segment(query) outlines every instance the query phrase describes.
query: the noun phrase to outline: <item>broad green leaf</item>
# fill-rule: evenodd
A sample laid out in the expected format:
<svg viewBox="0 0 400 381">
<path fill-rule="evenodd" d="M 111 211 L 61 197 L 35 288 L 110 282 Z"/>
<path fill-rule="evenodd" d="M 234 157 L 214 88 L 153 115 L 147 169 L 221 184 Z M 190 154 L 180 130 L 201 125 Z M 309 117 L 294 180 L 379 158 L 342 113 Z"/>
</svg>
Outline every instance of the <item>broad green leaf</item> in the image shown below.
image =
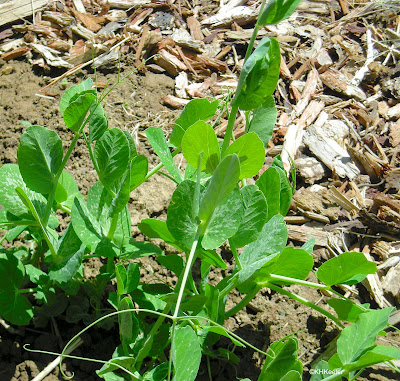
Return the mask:
<svg viewBox="0 0 400 381">
<path fill-rule="evenodd" d="M 280 177 L 280 214 L 284 215 L 288 212 L 292 198 L 293 193 L 295 184 L 290 184 L 287 174 L 284 168 L 281 159 L 279 155 L 274 158 L 272 167 L 277 171 Z"/>
<path fill-rule="evenodd" d="M 182 181 L 182 177 L 174 161 L 167 142 L 163 132 L 160 128 L 151 127 L 146 129 L 146 135 L 152 147 L 161 161 L 164 166 L 178 184 Z"/>
<path fill-rule="evenodd" d="M 222 258 L 217 254 L 215 250 L 206 250 L 202 248 L 198 248 L 196 251 L 196 255 L 204 261 L 218 268 L 225 269 L 227 268 L 226 264 Z"/>
<path fill-rule="evenodd" d="M 310 371 L 311 376 L 310 381 L 321 381 L 326 378 L 331 376 L 335 373 L 331 369 L 329 365 L 325 360 L 321 360 L 316 366 L 316 367 L 311 370 Z M 341 380 L 342 380 L 342 378 L 338 372 L 337 374 L 338 378 L 334 381 Z"/>
<path fill-rule="evenodd" d="M 291 370 L 287 373 L 282 377 L 281 377 L 280 381 L 302 381 L 302 377 L 299 371 Z"/>
<path fill-rule="evenodd" d="M 46 200 L 44 196 L 29 189 L 23 180 L 18 165 L 12 164 L 6 164 L 0 167 L 0 205 L 8 211 L 16 216 L 27 215 L 28 210 L 18 195 L 15 190 L 18 187 L 24 190 L 34 205 L 40 216 L 42 216 L 46 206 Z"/>
<path fill-rule="evenodd" d="M 159 365 L 147 372 L 143 375 L 143 381 L 163 381 L 167 378 L 168 372 L 168 363 L 166 362 Z"/>
<path fill-rule="evenodd" d="M 314 249 L 315 243 L 315 238 L 313 237 L 308 240 L 308 241 L 303 244 L 301 248 L 306 251 L 311 255 L 312 255 Z"/>
<path fill-rule="evenodd" d="M 257 381 L 275 381 L 282 380 L 290 371 L 295 371 L 302 374 L 303 367 L 301 362 L 298 358 L 298 343 L 296 338 L 291 337 L 285 341 L 277 341 L 272 343 L 267 353 L 267 356 L 260 375 Z M 286 378 L 286 380 L 293 380 L 293 378 Z M 294 378 L 295 380 L 299 378 Z"/>
<path fill-rule="evenodd" d="M 260 139 L 263 143 L 264 147 L 267 147 L 268 143 L 272 137 L 273 131 L 276 124 L 277 115 L 277 111 L 274 99 L 272 95 L 266 98 L 265 102 L 254 110 L 253 115 L 248 126 L 247 125 L 246 133 L 255 132 Z"/>
<path fill-rule="evenodd" d="M 172 195 L 170 204 L 168 208 L 167 217 L 167 228 L 177 242 L 187 249 L 191 247 L 195 237 L 198 226 L 198 223 L 196 219 L 193 215 L 193 201 L 196 183 L 186 180 L 181 182 Z"/>
<path fill-rule="evenodd" d="M 183 300 L 180 306 L 180 310 L 186 312 L 190 312 L 190 314 L 197 315 L 203 308 L 203 307 L 207 300 L 207 297 L 204 295 L 193 295 L 188 298 Z"/>
<path fill-rule="evenodd" d="M 126 267 L 123 265 L 116 265 L 115 269 L 116 271 L 117 285 L 118 295 L 128 294 L 136 289 L 139 283 L 140 277 L 139 265 L 135 263 L 131 263 Z"/>
<path fill-rule="evenodd" d="M 246 134 L 242 136 L 231 144 L 227 149 L 224 154 L 225 156 L 233 154 L 237 154 L 240 164 L 240 175 L 239 179 L 250 178 L 258 173 L 262 166 L 264 162 L 265 158 L 265 151 L 264 146 L 262 142 L 255 133 L 251 132 Z"/>
<path fill-rule="evenodd" d="M 266 221 L 267 215 L 267 206 L 265 198 L 262 192 L 254 185 L 248 185 L 240 189 L 244 206 L 244 213 L 238 231 L 228 241 L 236 248 L 240 248 L 253 241 L 257 238 Z"/>
<path fill-rule="evenodd" d="M 337 341 L 337 353 L 341 361 L 344 366 L 358 361 L 368 348 L 374 345 L 377 335 L 388 325 L 388 318 L 393 309 L 394 308 L 387 308 L 380 310 L 371 310 L 359 315 L 355 323 L 350 326 L 343 329 Z"/>
<path fill-rule="evenodd" d="M 281 191 L 280 182 L 280 176 L 275 168 L 270 167 L 262 174 L 256 182 L 256 186 L 257 185 L 264 195 L 268 206 L 268 211 L 267 220 L 270 220 L 274 216 L 280 213 L 280 189 Z"/>
<path fill-rule="evenodd" d="M 103 107 L 100 103 L 93 102 L 90 107 L 90 111 L 91 113 L 89 119 L 89 139 L 90 143 L 99 140 L 103 134 L 108 128 L 108 119 Z"/>
<path fill-rule="evenodd" d="M 99 178 L 102 183 L 108 190 L 112 189 L 113 185 L 121 178 L 127 169 L 129 160 L 130 152 L 128 140 L 123 132 L 116 128 L 112 128 L 104 133 L 102 137 L 97 141 L 94 150 L 94 155 L 97 165 Z"/>
<path fill-rule="evenodd" d="M 172 344 L 171 353 L 175 372 L 173 381 L 195 381 L 199 368 L 201 360 L 201 348 L 196 334 L 191 326 L 185 326 L 176 328 Z"/>
<path fill-rule="evenodd" d="M 73 203 L 74 197 L 81 197 L 78 186 L 77 186 L 73 177 L 66 171 L 64 169 L 58 181 L 57 186 L 55 199 L 57 203 L 61 204 L 61 206 L 71 209 Z M 60 193 L 57 192 L 60 190 Z"/>
<path fill-rule="evenodd" d="M 62 142 L 57 133 L 41 126 L 32 126 L 27 129 L 25 133 L 21 136 L 20 143 L 17 153 L 20 171 L 26 185 L 32 190 L 44 194 L 50 193 L 55 184 L 55 177 L 60 167 L 63 157 Z"/>
<path fill-rule="evenodd" d="M 157 246 L 149 242 L 145 241 L 136 241 L 132 238 L 130 238 L 128 243 L 123 243 L 122 249 L 121 258 L 126 259 L 135 259 L 152 255 L 157 256 L 162 254 L 162 250 Z"/>
<path fill-rule="evenodd" d="M 121 180 L 117 190 L 115 196 L 112 200 L 108 214 L 112 218 L 120 213 L 126 206 L 129 201 L 130 197 L 130 170 L 126 171 Z"/>
<path fill-rule="evenodd" d="M 82 125 L 90 109 L 92 104 L 96 101 L 96 97 L 95 92 L 91 90 L 88 90 L 81 93 L 75 100 L 71 101 L 65 110 L 63 116 L 64 121 L 65 125 L 73 131 L 78 132 Z"/>
<path fill-rule="evenodd" d="M 328 286 L 339 284 L 353 284 L 358 283 L 364 279 L 367 274 L 374 274 L 376 271 L 376 264 L 367 260 L 363 253 L 355 252 L 345 252 L 336 257 L 334 257 L 321 265 L 316 273 L 317 278 Z"/>
<path fill-rule="evenodd" d="M 163 324 L 162 324 L 158 331 L 154 336 L 152 345 L 150 350 L 148 354 L 149 357 L 157 357 L 161 355 L 159 354 L 162 354 L 164 350 L 170 342 L 170 330 L 171 326 L 169 323 L 165 323 Z M 164 381 L 164 379 L 161 380 Z"/>
<path fill-rule="evenodd" d="M 128 131 L 124 130 L 123 132 L 125 135 L 128 141 L 129 148 L 130 152 L 130 160 L 131 160 L 138 155 L 137 152 L 135 143 L 132 136 Z"/>
<path fill-rule="evenodd" d="M 127 369 L 131 369 L 135 362 L 135 358 L 131 356 L 119 356 L 111 359 L 108 363 L 104 364 L 102 368 L 96 372 L 99 376 L 107 381 L 126 381 L 126 378 L 110 372 L 123 368 Z M 140 379 L 140 375 L 136 372 L 132 372 L 137 375 L 137 379 Z"/>
<path fill-rule="evenodd" d="M 78 237 L 82 242 L 90 247 L 91 251 L 94 251 L 97 245 L 102 239 L 102 232 L 101 227 L 98 221 L 92 216 L 84 202 L 85 201 L 75 198 L 71 211 L 71 221 L 73 228 L 75 232 Z"/>
<path fill-rule="evenodd" d="M 220 151 L 216 135 L 212 127 L 201 120 L 196 122 L 186 130 L 181 143 L 184 156 L 188 163 L 197 168 L 200 155 L 202 152 L 201 171 L 211 174 L 214 172 L 220 161 Z"/>
<path fill-rule="evenodd" d="M 12 254 L 0 254 L 0 315 L 5 319 L 13 324 L 20 325 L 27 325 L 33 316 L 33 312 L 32 305 L 26 297 L 18 293 L 18 289 L 22 286 L 25 274 L 24 264 Z"/>
<path fill-rule="evenodd" d="M 273 24 L 276 24 L 290 17 L 295 10 L 298 5 L 302 0 L 269 0 L 263 11 L 259 17 L 257 23 L 260 27 Z"/>
<path fill-rule="evenodd" d="M 312 269 L 313 265 L 313 257 L 303 249 L 290 247 L 286 247 L 274 260 L 266 264 L 256 275 L 255 281 L 261 284 L 269 281 L 268 276 L 270 274 L 283 276 L 302 280 L 306 278 Z M 287 285 L 291 283 L 287 282 L 273 280 L 274 285 L 275 284 Z"/>
<path fill-rule="evenodd" d="M 218 322 L 219 318 L 218 319 L 219 315 L 220 308 L 219 303 L 220 305 L 220 292 L 218 288 L 208 283 L 205 283 L 204 288 L 204 293 L 207 298 L 206 304 L 205 305 L 207 312 L 207 316 L 213 321 Z M 223 303 L 221 300 L 221 304 Z"/>
<path fill-rule="evenodd" d="M 153 219 L 143 219 L 138 226 L 141 232 L 149 238 L 160 238 L 169 243 L 175 241 L 174 236 L 170 232 L 168 228 L 167 223 L 164 221 Z"/>
<path fill-rule="evenodd" d="M 181 256 L 174 254 L 168 254 L 170 255 L 165 255 L 157 257 L 157 261 L 163 266 L 167 268 L 169 270 L 173 272 L 179 277 L 184 268 L 184 262 Z"/>
<path fill-rule="evenodd" d="M 139 155 L 139 156 L 134 157 L 131 163 L 130 187 L 130 191 L 132 191 L 140 185 L 146 180 L 146 176 L 148 171 L 148 162 L 147 158 L 143 155 Z"/>
<path fill-rule="evenodd" d="M 367 303 L 359 305 L 349 300 L 338 299 L 334 299 L 329 299 L 327 302 L 335 311 L 339 319 L 354 323 L 359 315 L 365 311 L 365 307 L 368 311 L 370 305 Z"/>
<path fill-rule="evenodd" d="M 243 212 L 243 204 L 240 192 L 237 186 L 215 209 L 204 232 L 201 242 L 202 247 L 209 250 L 217 248 L 223 244 L 223 242 L 236 233 L 241 223 Z"/>
<path fill-rule="evenodd" d="M 79 269 L 84 255 L 85 247 L 80 240 L 71 225 L 69 225 L 64 234 L 60 239 L 56 257 L 49 270 L 49 275 L 51 279 L 59 283 L 64 283 L 72 279 Z"/>
<path fill-rule="evenodd" d="M 236 275 L 240 284 L 248 279 L 258 270 L 282 251 L 286 245 L 287 241 L 287 231 L 283 216 L 277 214 L 266 223 L 256 241 L 249 244 L 244 250 L 240 257 L 242 268 Z"/>
<path fill-rule="evenodd" d="M 193 124 L 199 120 L 206 121 L 214 116 L 218 106 L 218 101 L 216 100 L 210 103 L 208 99 L 193 99 L 186 105 L 180 116 L 176 121 L 172 132 L 170 136 L 170 141 L 175 147 L 179 147 L 186 130 Z"/>
<path fill-rule="evenodd" d="M 201 198 L 199 210 L 199 218 L 206 226 L 213 213 L 216 208 L 234 188 L 239 180 L 240 172 L 240 166 L 238 156 L 234 154 L 225 157 L 220 163 L 216 169 L 206 189 Z"/>
<path fill-rule="evenodd" d="M 80 93 L 84 91 L 90 90 L 93 84 L 93 81 L 89 78 L 87 78 L 87 79 L 79 84 L 71 86 L 69 89 L 64 92 L 61 98 L 60 103 L 60 109 L 62 116 L 70 103 L 70 101 Z"/>
<path fill-rule="evenodd" d="M 279 76 L 280 66 L 280 50 L 278 41 L 274 38 L 264 37 L 259 43 L 257 47 L 246 61 L 240 75 L 235 97 L 231 102 L 232 106 L 236 106 L 243 110 L 252 110 L 259 107 L 272 95 L 275 90 Z"/>
<path fill-rule="evenodd" d="M 119 328 L 120 338 L 122 344 L 126 352 L 128 352 L 128 346 L 135 341 L 138 335 L 139 331 L 139 323 L 137 318 L 135 312 L 131 311 L 127 311 L 118 315 Z M 119 311 L 121 311 L 135 308 L 132 301 L 129 297 L 124 297 L 120 302 L 118 307 Z"/>
<path fill-rule="evenodd" d="M 223 336 L 229 338 L 236 347 L 245 347 L 245 345 L 232 336 L 229 331 L 221 327 L 217 326 L 203 326 L 203 329 L 209 332 L 215 333 L 221 336 Z"/>
<path fill-rule="evenodd" d="M 94 220 L 98 221 L 101 227 L 101 231 L 106 235 L 106 233 L 109 229 L 110 225 L 110 219 L 108 213 L 112 201 L 112 197 L 107 191 L 101 182 L 96 182 L 90 189 L 88 193 L 87 200 L 87 208 L 90 214 L 94 219 Z"/>
<path fill-rule="evenodd" d="M 386 346 L 376 345 L 370 349 L 365 353 L 354 363 L 350 364 L 345 367 L 347 371 L 354 371 L 387 361 L 395 360 L 400 358 L 400 350 L 394 347 L 390 347 Z"/>
</svg>

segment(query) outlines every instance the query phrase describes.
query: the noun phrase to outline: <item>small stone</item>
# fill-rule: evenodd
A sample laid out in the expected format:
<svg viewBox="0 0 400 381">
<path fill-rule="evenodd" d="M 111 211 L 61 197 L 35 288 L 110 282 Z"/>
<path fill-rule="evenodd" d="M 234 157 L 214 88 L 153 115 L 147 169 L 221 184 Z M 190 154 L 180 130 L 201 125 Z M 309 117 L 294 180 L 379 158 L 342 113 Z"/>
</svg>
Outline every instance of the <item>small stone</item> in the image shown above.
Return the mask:
<svg viewBox="0 0 400 381">
<path fill-rule="evenodd" d="M 0 73 L 2 75 L 7 75 L 11 74 L 14 70 L 13 66 L 11 65 L 6 65 L 2 67 Z"/>
</svg>

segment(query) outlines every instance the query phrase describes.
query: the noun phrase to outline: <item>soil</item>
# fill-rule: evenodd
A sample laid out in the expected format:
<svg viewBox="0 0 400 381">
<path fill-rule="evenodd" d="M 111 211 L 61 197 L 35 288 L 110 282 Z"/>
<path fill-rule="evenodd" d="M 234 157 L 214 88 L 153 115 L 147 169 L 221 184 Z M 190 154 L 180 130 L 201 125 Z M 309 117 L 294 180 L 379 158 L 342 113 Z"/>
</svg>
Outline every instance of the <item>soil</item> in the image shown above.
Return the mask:
<svg viewBox="0 0 400 381">
<path fill-rule="evenodd" d="M 309 379 L 307 368 L 312 361 L 317 358 L 338 332 L 332 323 L 304 306 L 264 288 L 249 306 L 226 322 L 226 327 L 260 349 L 266 350 L 271 342 L 292 334 L 298 338 L 300 359 L 305 364 L 304 379 Z M 25 128 L 22 121 L 46 126 L 57 131 L 67 148 L 73 136 L 63 125 L 58 106 L 59 95 L 63 92 L 59 84 L 47 89 L 55 97 L 42 97 L 38 91 L 52 79 L 40 73 L 34 73 L 28 63 L 12 61 L 13 73 L 0 77 L 0 158 L 2 163 L 15 163 L 19 139 Z M 179 112 L 163 106 L 160 99 L 162 95 L 172 94 L 174 81 L 165 75 L 148 73 L 144 75 L 132 74 L 129 78 L 130 84 L 120 84 L 107 99 L 106 109 L 111 125 L 130 131 L 138 144 L 139 151 L 148 157 L 151 165 L 157 164 L 145 141 L 144 128 L 151 126 L 163 128 L 166 132 L 170 131 Z M 69 323 L 57 318 L 41 329 L 12 327 L 7 330 L 0 326 L 0 380 L 28 381 L 38 374 L 55 356 L 29 352 L 22 347 L 28 343 L 32 349 L 60 352 L 64 344 L 84 326 Z M 174 188 L 174 184 L 163 176 L 155 176 L 132 193 L 130 205 L 133 226 L 144 218 L 165 216 L 167 205 Z M 247 378 L 253 381 L 257 380 L 263 359 L 250 348 L 237 348 L 234 353 L 242 360 L 235 366 L 221 362 L 211 362 L 213 380 L 224 381 Z M 74 351 L 74 355 L 106 360 L 110 359 L 113 350 L 119 343 L 119 336 L 116 329 L 91 328 L 84 336 L 84 344 Z M 66 168 L 72 174 L 84 195 L 97 179 L 88 157 L 83 140 L 77 146 Z M 102 366 L 96 363 L 77 360 L 66 360 L 62 368 L 76 381 L 99 380 L 94 371 Z M 160 279 L 171 282 L 169 275 L 150 256 L 142 261 L 142 275 L 149 280 Z M 295 286 L 292 291 L 329 310 L 324 298 L 318 291 Z M 364 380 L 395 380 L 397 376 L 393 372 L 369 370 L 364 373 Z M 85 264 L 85 274 L 89 278 L 95 275 L 100 265 L 100 261 L 92 260 Z M 97 73 L 99 82 L 115 81 L 116 73 Z M 64 380 L 57 368 L 43 380 L 49 381 Z M 229 299 L 227 308 L 232 308 L 242 297 L 237 293 Z M 209 380 L 205 363 L 198 376 L 198 381 Z M 68 79 L 71 84 L 82 79 L 86 72 Z M 135 238 L 142 239 L 139 230 L 134 227 L 133 234 Z M 216 272 L 212 275 L 216 280 L 223 276 L 222 272 Z M 129 64 L 123 64 L 123 73 L 130 72 Z M 218 345 L 225 346 L 230 344 L 222 338 Z M 231 258 L 225 253 L 225 259 L 229 262 Z"/>
</svg>

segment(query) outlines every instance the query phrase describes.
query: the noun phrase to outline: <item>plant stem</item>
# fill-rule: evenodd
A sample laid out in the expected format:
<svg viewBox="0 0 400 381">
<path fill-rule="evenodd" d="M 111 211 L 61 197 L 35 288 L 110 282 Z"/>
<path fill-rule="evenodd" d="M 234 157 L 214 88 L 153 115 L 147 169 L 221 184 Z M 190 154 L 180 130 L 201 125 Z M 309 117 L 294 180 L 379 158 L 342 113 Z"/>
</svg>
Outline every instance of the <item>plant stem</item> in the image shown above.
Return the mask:
<svg viewBox="0 0 400 381">
<path fill-rule="evenodd" d="M 262 287 L 258 286 L 255 286 L 236 306 L 229 310 L 225 313 L 225 320 L 230 317 L 234 315 L 244 308 L 252 300 Z"/>
<path fill-rule="evenodd" d="M 294 300 L 295 300 L 319 312 L 327 317 L 336 323 L 339 327 L 343 329 L 344 327 L 338 319 L 333 315 L 324 309 L 311 302 L 304 298 L 287 290 L 275 285 L 271 283 L 268 283 L 263 286 L 270 288 L 270 289 L 287 296 Z"/>
<path fill-rule="evenodd" d="M 38 287 L 34 288 L 17 289 L 16 292 L 17 294 L 32 293 L 36 292 L 38 289 Z"/>
<path fill-rule="evenodd" d="M 239 271 L 243 268 L 237 251 L 236 247 L 232 244 L 230 240 L 228 240 L 234 259 Z"/>
<path fill-rule="evenodd" d="M 147 336 L 145 341 L 142 347 L 139 351 L 134 363 L 133 366 L 136 366 L 136 369 L 139 370 L 145 357 L 146 357 L 151 347 L 153 340 L 154 335 L 155 335 L 165 319 L 165 316 L 161 315 L 160 315 L 157 320 L 154 324 L 151 330 Z M 162 314 L 168 314 L 168 311 L 169 313 L 171 307 L 171 303 L 167 303 L 167 304 L 163 310 Z"/>
<path fill-rule="evenodd" d="M 106 237 L 109 241 L 111 241 L 113 237 L 117 226 L 119 215 L 120 214 L 115 214 L 111 221 L 110 227 Z M 107 260 L 107 272 L 109 273 L 113 272 L 114 258 L 112 257 L 108 257 Z"/>
<path fill-rule="evenodd" d="M 178 316 L 180 304 L 181 304 L 186 284 L 195 256 L 195 254 L 200 235 L 201 228 L 202 227 L 198 226 L 194 241 L 193 241 L 191 250 L 188 257 L 185 267 L 184 273 L 182 279 L 175 308 L 174 313 L 172 318 L 175 322 L 175 320 Z"/>
<path fill-rule="evenodd" d="M 153 169 L 148 172 L 145 178 L 145 180 L 146 180 L 159 171 L 164 166 L 163 163 L 159 163 L 158 165 L 153 168 Z M 172 153 L 172 157 L 176 156 L 176 155 L 182 151 L 181 147 L 179 147 Z"/>
<path fill-rule="evenodd" d="M 229 115 L 228 123 L 223 142 L 221 149 L 221 157 L 223 157 L 224 153 L 228 147 L 231 139 L 235 120 L 236 119 L 236 115 L 238 111 L 238 106 L 233 105 L 235 106 L 232 106 L 231 111 Z"/>
<path fill-rule="evenodd" d="M 298 279 L 279 275 L 271 274 L 269 274 L 269 281 L 267 282 L 281 281 L 290 282 L 288 283 L 302 285 L 323 290 L 330 290 L 330 287 L 323 284 L 316 283 Z"/>
</svg>

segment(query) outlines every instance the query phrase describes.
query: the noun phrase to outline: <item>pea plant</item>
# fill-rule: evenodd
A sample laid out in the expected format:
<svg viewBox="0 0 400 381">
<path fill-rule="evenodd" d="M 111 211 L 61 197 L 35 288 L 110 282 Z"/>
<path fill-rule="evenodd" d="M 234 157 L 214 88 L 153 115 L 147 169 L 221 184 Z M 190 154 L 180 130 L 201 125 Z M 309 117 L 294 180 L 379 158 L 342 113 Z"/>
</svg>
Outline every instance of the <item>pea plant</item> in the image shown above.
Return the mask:
<svg viewBox="0 0 400 381">
<path fill-rule="evenodd" d="M 335 285 L 357 283 L 376 271 L 376 266 L 360 253 L 346 252 L 323 263 L 315 274 L 320 283 L 305 280 L 313 269 L 313 239 L 300 248 L 286 247 L 288 236 L 283 216 L 287 213 L 295 187 L 295 170 L 287 174 L 278 155 L 267 170 L 257 176 L 264 163 L 266 146 L 271 138 L 277 115 L 273 97 L 279 75 L 280 49 L 276 39 L 266 37 L 253 49 L 258 29 L 266 25 L 274 24 L 290 16 L 300 0 L 271 0 L 267 5 L 263 3 L 233 100 L 222 104 L 215 100 L 197 99 L 190 101 L 176 121 L 168 141 L 162 130 L 150 127 L 146 131 L 148 140 L 161 163 L 150 171 L 146 157 L 138 154 L 134 141 L 129 133 L 109 126 L 102 102 L 114 85 L 98 97 L 91 78 L 69 88 L 61 97 L 60 108 L 65 124 L 75 136 L 65 153 L 58 133 L 41 126 L 29 126 L 21 137 L 18 149 L 18 164 L 4 164 L 0 169 L 0 226 L 7 230 L 2 239 L 11 242 L 22 234 L 27 245 L 0 249 L 0 315 L 12 324 L 45 326 L 50 318 L 65 314 L 67 322 L 82 322 L 88 326 L 82 332 L 99 323 L 105 329 L 118 323 L 120 342 L 111 359 L 96 373 L 104 380 L 195 381 L 203 357 L 239 363 L 233 348 L 247 346 L 266 356 L 258 381 L 302 380 L 303 367 L 297 355 L 298 341 L 293 335 L 271 345 L 266 354 L 224 327 L 225 320 L 244 308 L 264 286 L 285 295 L 317 311 L 333 321 L 341 331 L 336 342 L 336 350 L 328 360 L 317 363 L 312 380 L 354 379 L 365 367 L 400 357 L 398 348 L 375 345 L 376 337 L 386 329 L 392 309 L 374 310 L 346 299 L 336 290 Z M 168 207 L 166 220 L 145 219 L 137 226 L 146 237 L 159 239 L 178 250 L 182 255 L 168 253 L 152 243 L 135 241 L 131 236 L 131 220 L 127 205 L 132 191 L 160 170 L 177 185 Z M 83 138 L 99 180 L 91 187 L 86 198 L 81 195 L 73 177 L 64 169 L 79 139 Z M 177 284 L 156 282 L 143 283 L 140 276 L 140 258 L 150 255 L 178 278 Z M 336 315 L 295 294 L 286 287 L 294 284 L 330 291 L 333 297 L 328 301 Z M 228 267 L 218 250 L 226 244 L 233 256 L 234 268 L 219 283 L 208 280 L 210 272 Z M 82 263 L 93 256 L 106 259 L 95 280 L 85 280 Z M 244 111 L 246 116 L 245 134 L 234 140 L 233 128 L 238 110 Z M 228 113 L 228 124 L 223 140 L 219 141 L 215 132 L 215 122 Z M 244 295 L 240 303 L 228 310 L 225 303 L 235 289 Z M 182 152 L 187 164 L 183 172 L 177 167 L 173 157 Z M 64 229 L 59 229 L 59 213 L 70 215 L 70 224 Z M 233 342 L 229 349 L 216 346 L 222 335 Z M 107 294 L 105 286 L 116 278 L 115 291 Z M 210 380 L 213 371 L 207 361 Z"/>
</svg>

